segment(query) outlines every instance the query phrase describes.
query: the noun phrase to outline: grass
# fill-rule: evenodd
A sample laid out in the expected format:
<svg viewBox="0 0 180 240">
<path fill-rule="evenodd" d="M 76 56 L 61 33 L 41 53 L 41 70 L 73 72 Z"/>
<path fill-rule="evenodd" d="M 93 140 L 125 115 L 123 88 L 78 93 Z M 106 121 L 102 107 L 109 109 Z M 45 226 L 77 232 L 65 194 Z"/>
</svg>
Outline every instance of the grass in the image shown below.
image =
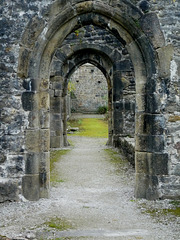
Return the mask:
<svg viewBox="0 0 180 240">
<path fill-rule="evenodd" d="M 79 136 L 91 137 L 95 137 L 108 138 L 108 123 L 102 119 L 90 118 L 84 118 L 86 119 L 72 120 L 67 123 L 72 127 L 79 127 L 79 131 L 75 133 L 74 134 L 74 135 Z"/>
<path fill-rule="evenodd" d="M 153 217 L 157 217 L 155 216 L 159 217 L 163 215 L 170 215 L 168 214 L 173 215 L 177 217 L 180 217 L 180 207 L 177 207 L 173 209 L 157 209 L 147 210 L 142 213 L 147 213 L 151 215 Z"/>
<path fill-rule="evenodd" d="M 169 201 L 169 205 L 168 208 L 158 208 L 156 207 L 152 208 L 145 205 L 147 204 L 141 204 L 141 208 L 143 205 L 143 209 L 142 213 L 148 214 L 152 217 L 156 219 L 156 217 L 159 222 L 162 221 L 163 223 L 163 219 L 167 220 L 168 221 L 173 221 L 171 220 L 178 218 L 176 217 L 180 217 L 180 201 L 179 200 L 175 201 Z"/>
<path fill-rule="evenodd" d="M 74 228 L 73 227 L 72 224 L 71 224 L 66 220 L 62 218 L 55 217 L 53 218 L 52 218 L 48 221 L 44 223 L 44 224 L 50 228 L 56 229 L 56 230 L 60 231 L 64 231 L 70 229 Z"/>
<path fill-rule="evenodd" d="M 50 174 L 51 172 L 50 179 L 51 182 L 54 186 L 57 182 L 58 183 L 64 182 L 65 181 L 61 179 L 59 175 L 56 167 L 56 163 L 60 161 L 61 156 L 65 155 L 66 154 L 71 150 L 68 149 L 66 150 L 57 150 L 51 151 L 50 156 Z"/>
</svg>

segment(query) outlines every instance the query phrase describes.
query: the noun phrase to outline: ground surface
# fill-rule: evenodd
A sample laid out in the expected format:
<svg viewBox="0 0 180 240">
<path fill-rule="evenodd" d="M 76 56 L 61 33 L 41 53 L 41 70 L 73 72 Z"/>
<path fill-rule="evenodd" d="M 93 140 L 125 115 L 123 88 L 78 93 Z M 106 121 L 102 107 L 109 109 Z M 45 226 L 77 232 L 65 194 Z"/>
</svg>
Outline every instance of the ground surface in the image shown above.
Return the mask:
<svg viewBox="0 0 180 240">
<path fill-rule="evenodd" d="M 43 240 L 50 239 L 94 239 L 99 240 L 103 239 L 107 240 L 120 239 L 126 240 L 139 239 L 151 240 L 162 239 L 170 240 L 179 239 L 180 233 L 179 225 L 180 221 L 178 217 L 162 215 L 153 217 L 148 213 L 147 209 L 157 207 L 162 208 L 167 207 L 169 201 L 153 202 L 135 200 L 133 196 L 134 188 L 134 170 L 125 160 L 117 162 L 117 154 L 112 154 L 111 150 L 106 150 L 106 139 L 102 138 L 93 138 L 74 136 L 69 138 L 73 142 L 73 146 L 67 154 L 62 156 L 60 162 L 56 164 L 56 169 L 61 179 L 61 181 L 51 188 L 51 194 L 50 199 L 43 199 L 37 202 L 7 203 L 0 205 L 0 234 L 9 238 L 20 239 L 39 239 Z"/>
</svg>

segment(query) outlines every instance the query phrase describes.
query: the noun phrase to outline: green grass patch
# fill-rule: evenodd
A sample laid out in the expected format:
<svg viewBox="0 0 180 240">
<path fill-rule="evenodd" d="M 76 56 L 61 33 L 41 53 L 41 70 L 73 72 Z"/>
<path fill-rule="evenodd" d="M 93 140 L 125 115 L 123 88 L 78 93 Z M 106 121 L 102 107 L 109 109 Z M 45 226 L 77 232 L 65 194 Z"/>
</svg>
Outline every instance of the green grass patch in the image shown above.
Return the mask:
<svg viewBox="0 0 180 240">
<path fill-rule="evenodd" d="M 180 209 L 178 206 L 177 208 L 171 209 L 155 209 L 147 210 L 143 211 L 143 213 L 147 213 L 149 214 L 153 217 L 160 217 L 164 215 L 170 215 L 168 214 L 173 215 L 177 217 L 180 217 Z"/>
<path fill-rule="evenodd" d="M 165 225 L 168 221 L 172 221 L 173 223 L 174 219 L 176 222 L 177 217 L 180 217 L 180 202 L 179 200 L 175 200 L 173 201 L 169 201 L 169 203 L 168 208 L 162 208 L 157 206 L 152 208 L 153 207 L 149 206 L 145 203 L 141 203 L 140 206 L 141 210 L 143 207 L 142 213 L 147 214 L 148 214 L 159 222 L 165 223 Z"/>
<path fill-rule="evenodd" d="M 64 231 L 69 229 L 73 229 L 73 227 L 71 223 L 66 220 L 62 218 L 55 217 L 53 218 L 48 221 L 44 223 L 47 227 L 55 229 L 60 231 Z"/>
<path fill-rule="evenodd" d="M 69 125 L 72 127 L 79 127 L 79 131 L 75 133 L 74 134 L 74 135 L 79 136 L 91 137 L 95 137 L 108 138 L 108 123 L 102 119 L 90 118 L 86 118 L 84 119 L 72 120 L 68 122 L 68 126 Z"/>
<path fill-rule="evenodd" d="M 56 163 L 60 161 L 61 156 L 65 155 L 66 154 L 71 150 L 68 149 L 66 150 L 57 150 L 51 151 L 50 156 L 50 180 L 53 185 L 55 185 L 55 183 L 60 183 L 65 181 L 61 179 L 59 175 L 56 167 Z"/>
</svg>

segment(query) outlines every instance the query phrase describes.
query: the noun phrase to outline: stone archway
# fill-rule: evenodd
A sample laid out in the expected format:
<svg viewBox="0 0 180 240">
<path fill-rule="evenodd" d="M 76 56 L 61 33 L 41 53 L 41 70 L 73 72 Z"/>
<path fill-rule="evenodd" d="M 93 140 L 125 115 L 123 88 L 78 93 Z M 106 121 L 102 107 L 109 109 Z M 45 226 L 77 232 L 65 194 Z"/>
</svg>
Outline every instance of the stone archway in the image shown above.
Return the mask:
<svg viewBox="0 0 180 240">
<path fill-rule="evenodd" d="M 109 118 L 109 122 L 108 127 L 109 131 L 108 144 L 112 143 L 112 120 L 111 122 L 112 116 L 112 78 L 113 68 L 112 63 L 108 56 L 105 54 L 98 51 L 94 49 L 82 49 L 71 55 L 67 56 L 61 67 L 59 72 L 57 72 L 61 75 L 56 76 L 56 78 L 61 79 L 62 86 L 62 97 L 58 99 L 56 96 L 56 105 L 58 104 L 57 101 L 62 102 L 63 102 L 64 109 L 63 114 L 63 124 L 64 122 L 63 129 L 64 145 L 67 145 L 67 127 L 66 123 L 67 121 L 66 102 L 67 90 L 68 80 L 73 73 L 77 68 L 85 63 L 90 63 L 92 64 L 101 70 L 105 77 L 107 81 L 108 89 L 108 98 Z M 53 81 L 52 84 L 53 86 Z"/>
<path fill-rule="evenodd" d="M 122 44 L 126 46 L 134 66 L 136 81 L 136 185 L 135 196 L 143 198 L 152 199 L 159 198 L 158 187 L 160 174 L 167 174 L 167 155 L 164 151 L 164 131 L 162 128 L 163 117 L 158 101 L 158 96 L 156 93 L 156 85 L 158 81 L 157 74 L 157 67 L 155 51 L 151 42 L 142 30 L 141 23 L 143 20 L 143 14 L 129 2 L 123 1 L 117 5 L 107 4 L 103 2 L 89 1 L 82 2 L 77 1 L 71 5 L 62 3 L 57 9 L 57 13 L 50 14 L 47 26 L 44 26 L 35 43 L 34 49 L 28 50 L 29 63 L 21 74 L 28 77 L 30 92 L 25 92 L 22 98 L 24 103 L 29 103 L 24 105 L 28 106 L 26 110 L 29 111 L 30 126 L 26 133 L 26 140 L 27 162 L 31 165 L 23 179 L 23 191 L 26 198 L 33 200 L 48 196 L 49 186 L 49 165 L 48 167 L 50 133 L 49 128 L 49 85 L 50 63 L 55 52 L 68 34 L 84 25 L 91 24 L 99 26 L 106 29 L 112 34 L 116 36 Z M 113 81 L 119 78 L 119 73 L 117 69 L 113 70 Z M 22 55 L 27 50 L 22 47 Z M 36 139 L 33 144 L 32 139 Z"/>
</svg>

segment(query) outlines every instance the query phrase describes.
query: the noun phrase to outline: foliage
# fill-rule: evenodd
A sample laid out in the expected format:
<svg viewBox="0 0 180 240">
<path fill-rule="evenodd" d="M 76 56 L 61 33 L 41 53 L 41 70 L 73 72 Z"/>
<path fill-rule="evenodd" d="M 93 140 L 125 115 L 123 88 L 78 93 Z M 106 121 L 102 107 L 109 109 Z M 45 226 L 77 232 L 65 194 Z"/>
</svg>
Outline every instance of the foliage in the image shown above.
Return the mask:
<svg viewBox="0 0 180 240">
<path fill-rule="evenodd" d="M 108 107 L 106 106 L 101 106 L 99 107 L 98 108 L 97 113 L 99 114 L 103 114 L 107 113 L 108 109 Z"/>
<path fill-rule="evenodd" d="M 75 30 L 75 34 L 77 38 L 79 35 L 80 30 L 79 32 L 79 30 Z"/>
<path fill-rule="evenodd" d="M 70 81 L 68 83 L 68 91 L 70 94 L 76 90 L 75 84 Z"/>
</svg>

